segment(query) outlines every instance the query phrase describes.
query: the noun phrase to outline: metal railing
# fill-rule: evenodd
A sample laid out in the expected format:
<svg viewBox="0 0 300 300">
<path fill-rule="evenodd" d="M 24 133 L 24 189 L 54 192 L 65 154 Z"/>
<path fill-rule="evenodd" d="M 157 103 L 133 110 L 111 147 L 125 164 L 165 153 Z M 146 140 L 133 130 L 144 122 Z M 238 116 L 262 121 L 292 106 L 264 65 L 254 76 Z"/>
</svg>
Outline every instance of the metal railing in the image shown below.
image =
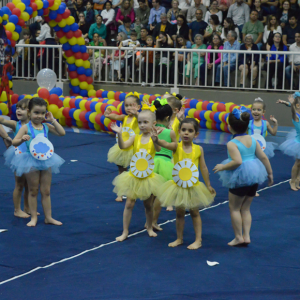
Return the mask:
<svg viewBox="0 0 300 300">
<path fill-rule="evenodd" d="M 175 88 L 184 87 L 204 87 L 230 89 L 266 90 L 285 91 L 292 91 L 294 86 L 299 86 L 300 80 L 299 72 L 293 73 L 294 57 L 298 53 L 285 51 L 253 51 L 200 49 L 158 48 L 137 48 L 133 50 L 129 48 L 107 47 L 88 46 L 87 50 L 90 54 L 89 60 L 93 69 L 94 83 L 103 82 L 148 85 L 152 86 L 161 85 Z M 68 75 L 64 76 L 61 71 L 66 72 L 66 62 L 63 58 L 63 52 L 61 46 L 37 45 L 22 45 L 23 48 L 15 64 L 16 70 L 15 78 L 36 78 L 37 71 L 43 67 L 43 61 L 49 68 L 50 60 L 59 80 L 68 79 Z M 209 56 L 217 59 L 219 54 L 222 62 L 224 55 L 228 55 L 229 67 L 222 64 L 217 65 L 212 61 L 211 67 L 207 64 Z M 272 54 L 283 55 L 283 60 L 270 63 L 267 57 Z M 291 68 L 291 82 L 286 82 L 286 67 L 290 65 L 288 61 L 292 61 Z M 242 76 L 239 64 L 241 57 L 244 63 L 242 69 L 249 69 L 248 76 Z M 257 75 L 255 79 L 249 62 L 253 62 L 256 58 Z M 24 54 L 25 48 L 31 49 L 28 53 L 28 61 L 24 60 Z M 24 71 L 26 65 L 34 69 L 32 73 Z M 39 49 L 45 49 L 38 60 L 37 54 Z M 217 73 L 221 76 L 216 78 Z"/>
</svg>

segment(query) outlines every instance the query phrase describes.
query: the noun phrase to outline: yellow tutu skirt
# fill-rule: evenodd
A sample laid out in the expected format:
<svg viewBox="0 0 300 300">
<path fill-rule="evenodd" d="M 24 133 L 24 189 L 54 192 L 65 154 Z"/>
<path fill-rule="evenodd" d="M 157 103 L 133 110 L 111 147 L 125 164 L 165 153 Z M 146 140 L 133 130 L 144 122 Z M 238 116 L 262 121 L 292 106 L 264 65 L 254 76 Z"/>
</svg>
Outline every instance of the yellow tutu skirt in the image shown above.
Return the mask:
<svg viewBox="0 0 300 300">
<path fill-rule="evenodd" d="M 126 168 L 129 166 L 131 159 L 133 155 L 133 148 L 129 150 L 123 150 L 119 148 L 118 144 L 116 144 L 112 147 L 111 147 L 108 153 L 108 162 L 113 163 L 119 166 Z"/>
<path fill-rule="evenodd" d="M 210 192 L 202 182 L 196 183 L 193 187 L 187 188 L 182 188 L 177 185 L 172 179 L 163 184 L 159 189 L 157 193 L 157 196 L 163 207 L 174 206 L 177 208 L 182 208 L 188 210 L 193 209 L 197 209 L 210 206 L 214 200 L 215 194 L 211 194 Z"/>
<path fill-rule="evenodd" d="M 131 199 L 147 200 L 152 194 L 156 196 L 158 188 L 163 184 L 164 184 L 165 180 L 162 176 L 152 172 L 152 174 L 146 178 L 142 179 L 137 178 L 130 173 L 130 172 L 124 172 L 116 177 L 113 181 L 113 184 L 115 187 L 113 191 L 119 196 L 126 196 Z"/>
</svg>

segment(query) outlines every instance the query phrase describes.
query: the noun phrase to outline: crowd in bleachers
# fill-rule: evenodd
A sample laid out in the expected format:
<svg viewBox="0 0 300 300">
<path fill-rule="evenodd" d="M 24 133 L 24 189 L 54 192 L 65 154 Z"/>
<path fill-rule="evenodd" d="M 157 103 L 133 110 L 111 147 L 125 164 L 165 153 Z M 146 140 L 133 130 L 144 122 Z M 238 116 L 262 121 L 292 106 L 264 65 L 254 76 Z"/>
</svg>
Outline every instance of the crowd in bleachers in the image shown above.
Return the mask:
<svg viewBox="0 0 300 300">
<path fill-rule="evenodd" d="M 227 86 L 230 81 L 227 75 L 236 70 L 240 72 L 240 83 L 241 87 L 246 77 L 251 79 L 251 85 L 256 86 L 260 68 L 268 71 L 269 76 L 266 81 L 269 88 L 273 87 L 280 88 L 292 85 L 294 89 L 299 89 L 300 51 L 300 0 L 195 0 L 115 0 L 111 1 L 97 0 L 69 0 L 65 3 L 79 26 L 87 45 L 100 47 L 101 48 L 88 51 L 95 79 L 103 80 L 103 65 L 109 67 L 109 78 L 121 81 L 137 82 L 139 77 L 142 79 L 142 85 L 160 83 L 174 83 L 175 62 L 178 70 L 178 84 L 204 84 L 208 76 L 218 85 Z M 59 44 L 59 39 L 42 17 L 36 17 L 34 22 L 23 33 L 23 39 L 18 42 L 16 57 L 20 61 L 28 61 L 28 51 L 22 50 L 25 44 Z M 248 55 L 229 55 L 225 50 L 253 50 L 288 51 L 295 54 L 286 57 L 282 55 Z M 175 61 L 175 53 L 166 51 L 138 51 L 135 47 L 156 48 L 176 48 L 181 49 Z M 184 49 L 217 49 L 220 53 L 188 52 L 184 52 Z M 30 67 L 25 69 L 25 77 L 32 74 L 36 64 L 29 62 Z M 100 50 L 104 46 L 118 46 L 119 50 L 110 51 Z M 43 54 L 41 60 L 36 65 L 45 67 L 46 61 Z M 31 55 L 37 61 L 41 55 L 39 50 L 37 56 Z M 277 81 L 271 78 L 277 72 Z M 52 53 L 57 59 L 57 53 Z M 214 78 L 211 78 L 213 69 Z M 67 68 L 63 68 L 65 74 Z"/>
</svg>

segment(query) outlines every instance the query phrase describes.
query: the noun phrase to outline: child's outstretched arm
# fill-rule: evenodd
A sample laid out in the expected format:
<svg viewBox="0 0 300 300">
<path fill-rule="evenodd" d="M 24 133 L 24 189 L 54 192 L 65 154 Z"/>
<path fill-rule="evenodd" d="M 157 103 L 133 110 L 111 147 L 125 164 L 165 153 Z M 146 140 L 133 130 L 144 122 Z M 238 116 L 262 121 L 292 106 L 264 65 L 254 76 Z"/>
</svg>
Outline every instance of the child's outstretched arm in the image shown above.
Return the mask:
<svg viewBox="0 0 300 300">
<path fill-rule="evenodd" d="M 12 140 L 2 126 L 1 124 L 0 126 L 0 137 L 2 137 L 5 145 L 6 147 L 10 147 L 12 144 Z"/>
<path fill-rule="evenodd" d="M 176 116 L 179 121 L 182 121 L 184 118 L 185 109 L 186 108 L 182 107 L 179 112 L 178 112 Z"/>
<path fill-rule="evenodd" d="M 161 131 L 159 127 L 159 129 L 154 126 L 153 127 L 151 131 L 151 136 L 155 149 L 156 152 L 160 152 L 161 150 L 161 146 L 157 144 L 158 139 L 158 135 L 160 134 L 162 130 Z"/>
<path fill-rule="evenodd" d="M 268 174 L 269 185 L 270 187 L 273 183 L 273 173 L 271 165 L 269 161 L 269 160 L 266 155 L 262 150 L 257 141 L 256 144 L 256 151 L 255 153 L 258 158 L 264 165 L 266 169 Z"/>
<path fill-rule="evenodd" d="M 123 121 L 125 117 L 125 115 L 124 114 L 120 115 L 113 113 L 112 112 L 110 108 L 109 107 L 105 110 L 104 115 L 104 116 L 112 120 L 117 121 Z"/>
<path fill-rule="evenodd" d="M 10 128 L 14 131 L 16 130 L 16 121 L 11 120 L 7 120 L 2 117 L 0 117 L 0 124 L 1 124 Z"/>
<path fill-rule="evenodd" d="M 57 121 L 53 116 L 51 112 L 47 112 L 46 115 L 46 121 L 50 122 L 51 124 L 46 123 L 46 124 L 48 127 L 50 132 L 55 135 L 59 136 L 63 136 L 65 135 L 65 131 L 64 129 Z"/>
<path fill-rule="evenodd" d="M 176 152 L 177 148 L 177 141 L 175 132 L 172 130 L 170 131 L 171 143 L 168 142 L 164 140 L 159 139 L 158 136 L 163 130 L 163 128 L 159 127 L 154 127 L 153 130 L 154 131 L 156 132 L 155 135 L 157 134 L 157 140 L 154 136 L 153 142 L 161 147 L 165 148 L 172 151 L 174 152 L 172 153 Z"/>
<path fill-rule="evenodd" d="M 13 140 L 12 143 L 13 146 L 17 147 L 23 143 L 23 142 L 28 141 L 30 140 L 30 136 L 27 133 L 27 126 L 25 125 L 23 125 Z"/>
<path fill-rule="evenodd" d="M 126 141 L 123 140 L 122 135 L 122 125 L 120 125 L 120 127 L 116 125 L 116 123 L 114 123 L 113 125 L 112 123 L 111 129 L 117 133 L 118 135 L 118 144 L 120 149 L 124 149 L 128 148 L 133 145 L 135 137 L 135 135 L 131 137 Z"/>
<path fill-rule="evenodd" d="M 200 145 L 201 155 L 199 159 L 199 164 L 200 170 L 206 186 L 210 192 L 212 194 L 216 194 L 216 192 L 211 185 L 210 182 L 208 169 L 205 162 L 204 155 L 204 151 L 202 147 Z"/>
<path fill-rule="evenodd" d="M 279 100 L 281 99 L 277 100 L 277 102 L 275 103 L 280 104 L 284 104 L 289 107 L 291 106 L 290 102 L 289 101 Z"/>
<path fill-rule="evenodd" d="M 267 122 L 267 129 L 270 134 L 274 136 L 277 134 L 278 127 L 278 123 L 274 116 L 273 117 L 271 114 L 270 119 L 274 124 L 274 128 L 273 126 L 272 128 L 269 122 Z"/>
</svg>

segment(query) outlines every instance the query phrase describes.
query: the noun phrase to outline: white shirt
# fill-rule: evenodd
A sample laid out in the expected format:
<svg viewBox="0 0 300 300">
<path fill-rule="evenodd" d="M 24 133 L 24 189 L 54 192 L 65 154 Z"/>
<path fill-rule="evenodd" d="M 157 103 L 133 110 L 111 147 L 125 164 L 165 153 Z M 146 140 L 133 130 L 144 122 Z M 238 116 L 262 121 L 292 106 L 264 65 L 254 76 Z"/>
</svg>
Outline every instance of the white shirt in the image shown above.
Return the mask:
<svg viewBox="0 0 300 300">
<path fill-rule="evenodd" d="M 50 29 L 49 25 L 46 23 L 41 26 L 41 30 L 40 35 L 35 39 L 39 42 L 44 41 L 46 39 L 51 38 L 55 38 L 51 36 Z"/>
<path fill-rule="evenodd" d="M 187 1 L 189 2 L 189 4 L 185 1 L 187 0 L 179 0 L 179 5 L 178 7 L 182 10 L 187 10 L 191 5 L 191 0 Z"/>
<path fill-rule="evenodd" d="M 210 5 L 210 0 L 205 0 L 201 1 L 201 3 L 202 4 L 207 7 L 211 6 Z M 192 0 L 191 5 L 191 6 L 195 6 L 195 4 L 194 0 Z"/>
<path fill-rule="evenodd" d="M 24 48 L 25 47 L 20 47 L 19 45 L 24 45 L 25 46 L 26 44 L 24 39 L 21 39 L 18 43 L 16 47 L 16 51 L 17 51 L 19 55 L 23 53 L 22 52 Z"/>
<path fill-rule="evenodd" d="M 209 19 L 212 14 L 208 11 L 207 11 L 205 15 L 205 17 L 204 21 L 209 24 L 210 24 Z M 219 11 L 216 15 L 215 13 L 216 17 L 217 15 L 220 23 L 221 26 L 223 17 L 222 11 Z"/>
<path fill-rule="evenodd" d="M 227 36 L 225 36 L 225 30 L 223 26 L 222 30 L 221 37 L 222 40 L 227 39 Z M 239 35 L 239 31 L 237 27 L 235 27 L 235 31 L 237 34 L 237 39 L 239 42 L 240 39 Z"/>
<path fill-rule="evenodd" d="M 138 0 L 134 0 L 134 7 L 132 8 L 137 9 L 139 8 L 139 5 Z"/>
<path fill-rule="evenodd" d="M 114 9 L 110 9 L 108 12 L 105 8 L 103 11 L 102 9 L 101 15 L 104 21 L 104 19 L 107 19 L 106 23 L 105 21 L 105 26 L 109 25 L 112 21 L 113 22 L 115 15 L 115 11 Z"/>
<path fill-rule="evenodd" d="M 293 43 L 289 48 L 289 52 L 295 52 L 298 54 L 290 55 L 289 56 L 289 62 L 291 63 L 293 60 L 294 64 L 295 64 L 299 65 L 300 63 L 300 47 L 298 47 L 296 43 Z"/>
<path fill-rule="evenodd" d="M 266 28 L 268 27 L 266 24 L 264 28 L 263 41 L 264 43 L 268 43 L 267 42 L 270 32 L 271 31 Z M 276 30 L 273 30 L 273 34 L 278 33 L 280 33 L 282 36 L 282 30 L 281 26 L 278 26 Z"/>
</svg>

